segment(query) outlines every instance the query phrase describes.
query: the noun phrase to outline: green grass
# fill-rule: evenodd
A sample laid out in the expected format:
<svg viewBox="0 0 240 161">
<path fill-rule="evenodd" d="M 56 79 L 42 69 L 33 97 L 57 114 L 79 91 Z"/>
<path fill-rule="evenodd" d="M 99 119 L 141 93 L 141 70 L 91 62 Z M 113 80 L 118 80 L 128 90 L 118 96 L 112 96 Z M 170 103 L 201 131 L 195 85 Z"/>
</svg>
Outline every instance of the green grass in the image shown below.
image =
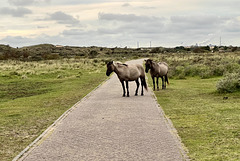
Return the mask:
<svg viewBox="0 0 240 161">
<path fill-rule="evenodd" d="M 222 94 L 216 93 L 216 83 L 220 78 L 201 79 L 197 77 L 188 77 L 184 80 L 180 80 L 170 79 L 170 86 L 168 86 L 166 90 L 155 91 L 159 103 L 163 109 L 167 117 L 171 119 L 181 138 L 184 144 L 188 149 L 191 160 L 204 161 L 208 160 L 215 161 L 235 161 L 240 160 L 240 155 L 239 151 L 240 147 L 240 105 L 240 92 L 234 93 Z M 224 97 L 228 97 L 228 99 L 224 99 Z M 151 84 L 151 79 L 148 80 Z"/>
<path fill-rule="evenodd" d="M 106 79 L 105 72 L 105 66 L 100 63 L 93 63 L 92 60 L 76 60 L 62 60 L 38 62 L 29 62 L 7 61 L 1 62 L 0 87 L 0 156 L 1 160 L 11 160 L 30 143 L 38 136 L 62 114 L 92 90 L 103 81 Z"/>
</svg>

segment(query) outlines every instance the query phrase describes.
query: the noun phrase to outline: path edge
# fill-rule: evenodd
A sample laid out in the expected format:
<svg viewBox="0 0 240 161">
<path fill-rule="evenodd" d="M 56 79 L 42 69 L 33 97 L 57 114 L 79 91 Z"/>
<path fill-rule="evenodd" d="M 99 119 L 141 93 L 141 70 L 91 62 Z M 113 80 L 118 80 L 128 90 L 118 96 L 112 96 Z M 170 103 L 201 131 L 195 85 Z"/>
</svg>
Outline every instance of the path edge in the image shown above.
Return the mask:
<svg viewBox="0 0 240 161">
<path fill-rule="evenodd" d="M 109 77 L 105 80 L 102 82 L 96 87 L 85 96 L 82 98 L 80 100 L 67 110 L 56 120 L 42 133 L 31 143 L 15 157 L 12 161 L 16 161 L 23 160 L 27 155 L 28 157 L 28 153 L 32 151 L 38 144 L 41 140 L 45 139 L 54 129 L 57 125 L 59 123 L 67 117 L 73 110 L 77 108 L 78 104 L 79 104 L 85 100 L 92 95 L 93 91 L 94 92 L 105 83 L 112 77 L 113 76 Z"/>
<path fill-rule="evenodd" d="M 157 108 L 160 114 L 164 117 L 164 121 L 166 122 L 167 127 L 172 135 L 173 138 L 177 145 L 180 152 L 182 156 L 184 161 L 190 161 L 190 159 L 188 155 L 186 154 L 188 154 L 188 150 L 186 146 L 183 143 L 180 136 L 179 137 L 178 132 L 174 126 L 171 120 L 171 119 L 168 118 L 161 106 L 158 102 L 157 98 L 153 90 L 151 88 L 149 91 L 150 93 L 157 105 Z"/>
</svg>

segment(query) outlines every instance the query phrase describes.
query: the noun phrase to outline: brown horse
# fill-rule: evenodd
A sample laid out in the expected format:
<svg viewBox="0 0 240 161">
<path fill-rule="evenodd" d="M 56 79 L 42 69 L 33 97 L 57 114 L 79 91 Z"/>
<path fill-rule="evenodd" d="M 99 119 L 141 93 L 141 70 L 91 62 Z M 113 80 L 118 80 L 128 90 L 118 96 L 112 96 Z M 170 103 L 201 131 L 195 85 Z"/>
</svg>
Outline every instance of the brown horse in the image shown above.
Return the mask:
<svg viewBox="0 0 240 161">
<path fill-rule="evenodd" d="M 167 78 L 168 68 L 168 64 L 164 62 L 161 62 L 157 63 L 150 59 L 146 60 L 145 61 L 145 67 L 146 67 L 145 71 L 147 74 L 149 69 L 150 69 L 150 73 L 153 81 L 153 90 L 155 90 L 155 78 L 156 76 L 157 90 L 159 90 L 158 80 L 160 76 L 162 80 L 162 89 L 166 89 L 166 82 L 167 82 L 169 86 L 168 76 Z M 162 77 L 165 77 L 165 84 L 164 82 L 164 78 Z"/>
<path fill-rule="evenodd" d="M 127 96 L 128 98 L 129 96 L 128 80 L 129 81 L 135 81 L 137 85 L 136 91 L 135 92 L 135 96 L 139 95 L 138 94 L 139 82 L 139 77 L 141 81 L 141 84 L 142 88 L 141 95 L 145 95 L 143 93 L 143 85 L 147 91 L 147 85 L 146 83 L 144 69 L 142 65 L 138 64 L 128 64 L 130 65 L 119 63 L 115 63 L 112 61 L 107 64 L 107 68 L 106 75 L 108 76 L 113 72 L 115 72 L 117 75 L 122 85 L 123 91 L 123 97 L 125 97 L 125 90 L 124 81 L 126 82 Z"/>
</svg>

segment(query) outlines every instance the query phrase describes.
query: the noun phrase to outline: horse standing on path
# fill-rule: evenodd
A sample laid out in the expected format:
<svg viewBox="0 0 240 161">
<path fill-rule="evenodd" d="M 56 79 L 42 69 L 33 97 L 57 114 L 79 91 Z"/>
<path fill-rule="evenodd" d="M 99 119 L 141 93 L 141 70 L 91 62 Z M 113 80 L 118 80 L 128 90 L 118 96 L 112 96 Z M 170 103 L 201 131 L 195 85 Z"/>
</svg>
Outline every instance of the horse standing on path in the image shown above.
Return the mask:
<svg viewBox="0 0 240 161">
<path fill-rule="evenodd" d="M 141 81 L 142 90 L 141 93 L 142 97 L 144 95 L 143 90 L 143 85 L 146 90 L 147 90 L 147 86 L 145 78 L 145 74 L 143 66 L 139 64 L 128 64 L 130 65 L 119 63 L 115 63 L 112 61 L 107 64 L 107 68 L 106 75 L 108 76 L 113 72 L 115 72 L 117 75 L 122 85 L 123 91 L 123 97 L 125 97 L 125 92 L 126 94 L 125 88 L 124 81 L 126 82 L 127 96 L 128 98 L 129 96 L 129 91 L 128 82 L 131 81 L 135 81 L 137 86 L 135 93 L 135 97 L 136 96 L 138 95 L 139 83 L 139 77 Z"/>
<path fill-rule="evenodd" d="M 145 67 L 146 67 L 145 71 L 147 74 L 150 68 L 150 72 L 153 82 L 153 90 L 155 90 L 155 78 L 156 76 L 157 90 L 159 90 L 158 80 L 160 76 L 162 80 L 162 89 L 166 89 L 166 82 L 167 82 L 169 86 L 168 76 L 167 78 L 168 68 L 168 64 L 164 62 L 161 62 L 157 63 L 150 59 L 146 60 L 145 61 Z M 162 77 L 165 77 L 165 84 L 164 82 L 164 78 Z"/>
</svg>

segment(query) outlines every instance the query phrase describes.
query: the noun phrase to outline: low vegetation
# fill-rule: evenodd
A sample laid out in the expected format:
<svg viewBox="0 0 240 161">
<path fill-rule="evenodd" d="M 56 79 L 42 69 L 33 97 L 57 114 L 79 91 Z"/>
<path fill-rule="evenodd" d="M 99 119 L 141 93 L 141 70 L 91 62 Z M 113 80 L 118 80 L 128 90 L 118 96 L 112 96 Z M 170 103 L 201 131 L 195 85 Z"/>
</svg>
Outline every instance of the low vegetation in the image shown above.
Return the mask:
<svg viewBox="0 0 240 161">
<path fill-rule="evenodd" d="M 238 161 L 240 157 L 239 151 L 240 147 L 240 113 L 239 109 L 240 105 L 240 92 L 230 93 L 220 93 L 216 92 L 216 83 L 222 78 L 217 77 L 206 79 L 202 79 L 199 77 L 188 77 L 185 79 L 170 79 L 170 86 L 168 86 L 166 90 L 155 91 L 156 96 L 167 117 L 171 119 L 181 138 L 183 143 L 187 148 L 189 152 L 188 154 L 191 160 L 202 161 L 212 160 L 221 161 Z"/>
<path fill-rule="evenodd" d="M 240 124 L 239 110 L 240 104 L 240 77 L 239 73 L 240 69 L 240 53 L 237 52 L 231 53 L 170 53 L 155 54 L 152 59 L 159 61 L 164 61 L 168 63 L 170 68 L 169 77 L 170 75 L 170 86 L 168 86 L 166 90 L 155 91 L 159 103 L 163 109 L 167 117 L 171 119 L 183 142 L 189 151 L 189 155 L 192 160 L 204 161 L 207 160 L 239 160 L 240 156 L 238 150 L 240 147 Z M 151 79 L 149 79 L 149 83 L 151 84 Z"/>
<path fill-rule="evenodd" d="M 52 60 L 33 62 L 24 62 L 15 60 L 1 61 L 0 64 L 0 108 L 1 111 L 0 116 L 0 160 L 11 160 L 39 135 L 63 113 L 87 94 L 103 81 L 106 79 L 105 72 L 105 63 L 101 61 L 96 61 L 93 59 L 64 59 L 62 60 Z"/>
<path fill-rule="evenodd" d="M 88 58 L 92 59 L 97 58 L 114 58 L 114 60 L 118 59 L 129 58 L 129 57 L 133 58 L 144 57 L 142 56 L 148 57 L 149 54 L 147 49 L 141 50 L 141 49 L 121 48 L 116 47 L 114 48 L 98 47 L 94 46 L 90 47 L 83 47 L 65 46 L 61 46 L 57 45 L 57 46 L 49 44 L 39 44 L 41 45 L 37 45 L 19 48 L 13 48 L 7 45 L 0 45 L 0 60 L 14 60 L 31 61 L 52 60 L 67 58 L 67 59 L 74 58 Z"/>
<path fill-rule="evenodd" d="M 173 122 L 189 152 L 189 155 L 192 160 L 236 160 L 240 157 L 238 152 L 240 135 L 239 118 L 240 94 L 239 90 L 240 86 L 240 53 L 238 47 L 195 47 L 187 48 L 183 47 L 169 48 L 150 48 L 138 49 L 122 48 L 84 47 L 57 46 L 49 44 L 43 44 L 20 48 L 15 48 L 5 45 L 0 45 L 0 148 L 0 158 L 3 160 L 10 160 L 14 157 L 39 135 L 63 113 L 103 81 L 106 79 L 105 73 L 106 71 L 105 63 L 111 60 L 124 61 L 131 59 L 136 59 L 142 57 L 147 57 L 157 61 L 164 61 L 168 63 L 170 68 L 169 76 L 170 78 L 170 86 L 165 90 L 156 91 L 155 93 L 159 102 L 166 114 Z M 151 85 L 151 79 L 149 81 Z"/>
</svg>

